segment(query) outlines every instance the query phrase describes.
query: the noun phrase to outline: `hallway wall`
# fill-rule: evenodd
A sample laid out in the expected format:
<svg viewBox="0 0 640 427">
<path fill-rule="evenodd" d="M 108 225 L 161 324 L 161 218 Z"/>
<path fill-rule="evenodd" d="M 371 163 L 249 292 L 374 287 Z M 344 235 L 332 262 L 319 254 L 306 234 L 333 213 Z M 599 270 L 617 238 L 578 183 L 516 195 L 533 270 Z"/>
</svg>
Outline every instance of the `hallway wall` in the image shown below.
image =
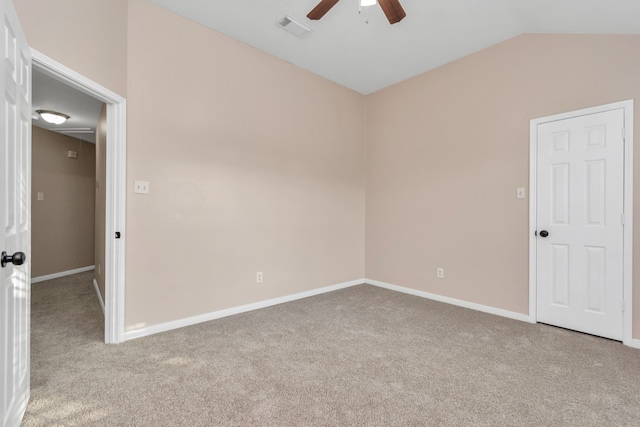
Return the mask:
<svg viewBox="0 0 640 427">
<path fill-rule="evenodd" d="M 32 278 L 78 269 L 94 265 L 94 223 L 95 195 L 94 191 L 95 169 L 95 148 L 94 144 L 32 126 Z M 79 153 L 77 159 L 66 157 L 69 150 Z M 38 193 L 42 193 L 45 199 L 38 202 Z"/>
</svg>

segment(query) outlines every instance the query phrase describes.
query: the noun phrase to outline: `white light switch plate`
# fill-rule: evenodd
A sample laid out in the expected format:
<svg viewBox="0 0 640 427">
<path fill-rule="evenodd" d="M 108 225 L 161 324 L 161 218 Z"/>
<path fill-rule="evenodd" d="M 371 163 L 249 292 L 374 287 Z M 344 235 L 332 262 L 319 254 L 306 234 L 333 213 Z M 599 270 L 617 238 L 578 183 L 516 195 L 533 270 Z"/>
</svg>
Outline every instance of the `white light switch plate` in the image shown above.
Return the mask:
<svg viewBox="0 0 640 427">
<path fill-rule="evenodd" d="M 149 182 L 136 180 L 134 183 L 134 193 L 139 194 L 149 194 Z"/>
<path fill-rule="evenodd" d="M 516 197 L 519 199 L 524 199 L 525 197 L 525 189 L 524 187 L 520 187 L 518 188 L 517 189 L 517 193 Z"/>
</svg>

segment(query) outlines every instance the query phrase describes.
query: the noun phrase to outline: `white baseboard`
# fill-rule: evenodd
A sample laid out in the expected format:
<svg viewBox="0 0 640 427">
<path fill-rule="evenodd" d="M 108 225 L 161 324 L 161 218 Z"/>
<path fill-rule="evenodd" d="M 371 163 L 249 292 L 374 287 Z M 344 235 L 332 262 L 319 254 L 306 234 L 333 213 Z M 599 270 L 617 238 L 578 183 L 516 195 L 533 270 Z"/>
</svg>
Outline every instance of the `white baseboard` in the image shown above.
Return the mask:
<svg viewBox="0 0 640 427">
<path fill-rule="evenodd" d="M 640 349 L 640 339 L 632 339 L 629 341 L 624 342 L 625 345 L 631 347 L 631 348 Z"/>
<path fill-rule="evenodd" d="M 93 283 L 99 302 L 102 309 L 103 315 L 105 312 L 105 306 L 103 298 L 100 292 L 100 290 L 97 282 L 95 278 L 93 279 Z"/>
<path fill-rule="evenodd" d="M 196 316 L 156 325 L 128 331 L 124 335 L 124 341 L 151 335 L 158 333 L 180 328 L 197 324 L 225 317 L 285 303 L 330 292 L 366 283 L 364 279 L 359 279 L 352 281 L 343 283 L 277 298 L 231 308 Z"/>
<path fill-rule="evenodd" d="M 37 277 L 31 279 L 31 284 L 40 282 L 59 278 L 84 272 L 90 271 L 95 269 L 95 265 L 89 266 L 72 270 L 65 271 Z"/>
<path fill-rule="evenodd" d="M 407 294 L 453 305 L 528 323 L 535 323 L 529 315 L 479 304 L 404 287 L 370 279 L 360 279 L 352 281 L 277 298 L 217 311 L 161 324 L 128 331 L 124 335 L 123 341 L 126 341 L 205 322 L 293 301 L 342 289 L 362 284 L 367 284 Z M 632 339 L 624 344 L 633 348 L 640 349 L 640 339 Z M 102 308 L 104 313 L 104 303 L 99 291 L 97 283 L 94 278 L 94 285 Z"/>
<path fill-rule="evenodd" d="M 374 280 L 365 279 L 365 283 L 391 290 L 408 294 L 436 301 L 450 304 L 483 312 L 529 323 L 533 323 L 529 315 L 519 313 L 493 307 L 487 306 L 453 298 L 443 296 L 426 292 L 404 287 Z"/>
</svg>

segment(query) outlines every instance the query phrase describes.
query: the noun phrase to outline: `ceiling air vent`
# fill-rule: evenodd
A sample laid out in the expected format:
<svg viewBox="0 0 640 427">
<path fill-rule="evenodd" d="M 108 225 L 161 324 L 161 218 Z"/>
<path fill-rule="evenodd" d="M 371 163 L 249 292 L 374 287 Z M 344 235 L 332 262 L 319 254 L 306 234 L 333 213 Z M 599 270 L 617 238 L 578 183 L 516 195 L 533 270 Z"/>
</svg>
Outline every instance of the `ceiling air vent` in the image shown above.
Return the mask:
<svg viewBox="0 0 640 427">
<path fill-rule="evenodd" d="M 278 23 L 279 26 L 293 34 L 301 38 L 306 37 L 312 30 L 307 26 L 290 15 L 286 14 Z"/>
</svg>

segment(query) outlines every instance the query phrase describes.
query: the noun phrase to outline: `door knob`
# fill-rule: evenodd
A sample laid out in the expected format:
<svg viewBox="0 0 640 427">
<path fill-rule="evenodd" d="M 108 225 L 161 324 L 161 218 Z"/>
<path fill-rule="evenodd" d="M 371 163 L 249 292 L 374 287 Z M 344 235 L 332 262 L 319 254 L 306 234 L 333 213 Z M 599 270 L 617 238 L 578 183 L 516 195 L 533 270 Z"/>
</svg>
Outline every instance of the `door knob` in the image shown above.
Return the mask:
<svg viewBox="0 0 640 427">
<path fill-rule="evenodd" d="M 8 255 L 4 250 L 1 255 L 1 258 L 0 263 L 2 267 L 5 267 L 8 263 L 12 263 L 15 265 L 23 265 L 26 260 L 26 255 L 22 252 L 17 252 L 12 255 Z"/>
<path fill-rule="evenodd" d="M 545 238 L 549 235 L 548 231 L 544 230 L 540 231 L 539 235 L 544 238 Z"/>
</svg>

